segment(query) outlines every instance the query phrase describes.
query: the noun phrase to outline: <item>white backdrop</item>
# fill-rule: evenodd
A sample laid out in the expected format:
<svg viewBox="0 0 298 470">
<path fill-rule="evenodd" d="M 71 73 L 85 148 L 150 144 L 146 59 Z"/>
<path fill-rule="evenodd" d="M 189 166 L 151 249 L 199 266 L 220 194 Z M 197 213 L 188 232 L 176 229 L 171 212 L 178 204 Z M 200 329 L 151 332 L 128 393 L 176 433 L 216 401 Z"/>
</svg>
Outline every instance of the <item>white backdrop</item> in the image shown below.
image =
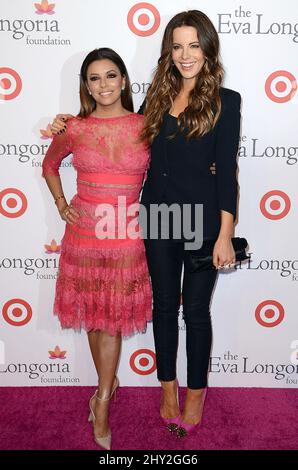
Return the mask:
<svg viewBox="0 0 298 470">
<path fill-rule="evenodd" d="M 236 235 L 245 236 L 250 242 L 251 261 L 231 273 L 220 273 L 212 304 L 212 312 L 214 336 L 209 379 L 209 386 L 297 387 L 298 356 L 297 285 L 298 280 L 297 229 L 298 200 L 297 177 L 297 94 L 298 4 L 293 0 L 256 0 L 170 1 L 154 0 L 150 3 L 138 3 L 128 0 L 107 2 L 102 0 L 58 0 L 52 4 L 44 0 L 37 4 L 29 0 L 1 0 L 0 31 L 1 50 L 0 73 L 0 113 L 1 119 L 0 162 L 1 277 L 0 308 L 0 379 L 2 385 L 91 385 L 97 381 L 85 334 L 61 329 L 57 318 L 52 315 L 55 281 L 59 256 L 59 246 L 64 230 L 64 223 L 60 220 L 51 196 L 41 175 L 41 162 L 50 142 L 47 126 L 57 112 L 77 113 L 79 108 L 78 75 L 83 58 L 92 49 L 105 46 L 113 48 L 124 58 L 130 74 L 136 111 L 143 99 L 159 55 L 161 40 L 165 26 L 174 14 L 187 9 L 202 9 L 212 20 L 220 35 L 222 59 L 226 70 L 225 85 L 240 92 L 242 96 L 242 138 L 239 155 L 240 206 Z M 157 385 L 152 328 L 150 323 L 147 333 L 124 341 L 119 374 L 122 385 Z M 185 335 L 183 320 L 180 316 L 180 342 L 178 362 L 178 375 L 181 385 L 186 385 Z M 63 163 L 61 175 L 67 197 L 75 193 L 75 173 L 67 158 Z"/>
</svg>

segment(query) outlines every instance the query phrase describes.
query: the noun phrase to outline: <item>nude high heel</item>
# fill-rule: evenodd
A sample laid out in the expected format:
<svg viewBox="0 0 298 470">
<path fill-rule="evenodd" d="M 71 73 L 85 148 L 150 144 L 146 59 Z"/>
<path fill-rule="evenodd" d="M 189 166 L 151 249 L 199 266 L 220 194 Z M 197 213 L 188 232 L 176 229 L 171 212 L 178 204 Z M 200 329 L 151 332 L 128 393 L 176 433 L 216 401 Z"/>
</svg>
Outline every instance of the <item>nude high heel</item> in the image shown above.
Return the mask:
<svg viewBox="0 0 298 470">
<path fill-rule="evenodd" d="M 88 422 L 92 422 L 93 420 L 92 413 L 93 413 L 91 405 L 93 398 L 95 398 L 98 392 L 98 389 L 96 389 L 95 393 L 92 395 L 89 401 L 89 410 L 90 410 L 88 418 Z M 114 397 L 114 402 L 116 402 L 116 390 L 119 385 L 119 380 L 117 376 L 115 376 L 114 383 L 110 398 Z"/>
<path fill-rule="evenodd" d="M 91 397 L 89 403 L 90 413 L 88 419 L 88 421 L 93 423 L 93 427 L 95 424 L 96 419 L 92 406 L 92 399 L 94 398 L 99 401 L 109 401 L 113 396 L 114 394 L 114 399 L 116 402 L 116 390 L 119 385 L 119 381 L 118 377 L 115 377 L 114 383 L 110 396 L 107 398 L 99 398 L 97 395 L 98 390 L 96 390 L 95 394 Z M 112 436 L 110 428 L 109 431 L 107 435 L 102 437 L 96 436 L 94 433 L 94 438 L 96 443 L 103 448 L 107 450 L 111 450 L 111 440 Z"/>
</svg>

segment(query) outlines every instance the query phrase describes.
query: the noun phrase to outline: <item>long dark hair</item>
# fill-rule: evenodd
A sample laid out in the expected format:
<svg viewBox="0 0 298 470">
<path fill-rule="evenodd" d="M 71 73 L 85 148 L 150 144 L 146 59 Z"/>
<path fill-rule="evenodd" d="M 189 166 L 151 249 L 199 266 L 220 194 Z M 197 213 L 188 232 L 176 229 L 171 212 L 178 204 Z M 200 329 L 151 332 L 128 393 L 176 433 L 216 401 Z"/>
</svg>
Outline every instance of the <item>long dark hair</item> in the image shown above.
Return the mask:
<svg viewBox="0 0 298 470">
<path fill-rule="evenodd" d="M 179 131 L 187 130 L 186 139 L 203 136 L 215 126 L 221 111 L 221 103 L 219 93 L 219 89 L 222 82 L 224 72 L 219 57 L 219 40 L 217 32 L 210 19 L 203 12 L 196 10 L 190 10 L 175 15 L 166 26 L 162 42 L 161 53 L 154 76 L 146 97 L 145 118 L 145 126 L 141 137 L 151 143 L 159 132 L 161 126 L 164 113 L 172 107 L 174 100 L 181 90 L 182 82 L 182 76 L 172 61 L 173 32 L 175 28 L 183 26 L 190 26 L 196 29 L 199 42 L 206 60 L 198 75 L 194 89 L 189 93 L 189 103 L 184 112 L 179 115 L 178 122 Z"/>
<path fill-rule="evenodd" d="M 96 102 L 93 97 L 89 93 L 87 87 L 87 72 L 89 65 L 93 62 L 98 60 L 109 59 L 118 67 L 122 76 L 126 78 L 125 83 L 125 88 L 122 92 L 121 97 L 122 106 L 126 109 L 132 112 L 134 111 L 131 90 L 131 86 L 129 76 L 123 60 L 113 49 L 107 48 L 99 48 L 89 52 L 82 64 L 80 72 L 80 111 L 78 116 L 83 117 L 87 117 L 96 109 Z"/>
</svg>

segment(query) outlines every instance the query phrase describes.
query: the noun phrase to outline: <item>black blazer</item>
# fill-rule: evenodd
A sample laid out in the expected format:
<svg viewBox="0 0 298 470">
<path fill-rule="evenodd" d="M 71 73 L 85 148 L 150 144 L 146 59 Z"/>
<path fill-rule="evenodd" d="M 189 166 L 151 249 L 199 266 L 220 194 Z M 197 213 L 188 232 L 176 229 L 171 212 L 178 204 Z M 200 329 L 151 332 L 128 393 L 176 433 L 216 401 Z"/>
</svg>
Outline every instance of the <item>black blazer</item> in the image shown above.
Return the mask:
<svg viewBox="0 0 298 470">
<path fill-rule="evenodd" d="M 213 130 L 201 138 L 193 138 L 187 143 L 183 134 L 179 134 L 172 140 L 165 139 L 167 135 L 172 134 L 177 127 L 177 119 L 167 113 L 165 114 L 160 132 L 151 145 L 151 162 L 144 185 L 141 199 L 141 203 L 147 207 L 152 203 L 183 204 L 203 204 L 203 229 L 204 239 L 217 237 L 220 227 L 220 210 L 222 209 L 236 216 L 238 186 L 236 177 L 240 127 L 240 108 L 241 98 L 238 92 L 225 88 L 220 88 L 220 94 L 222 109 L 220 117 Z M 210 168 L 211 163 L 216 161 L 216 175 L 212 175 Z M 145 100 L 139 111 L 142 115 L 145 105 Z"/>
</svg>

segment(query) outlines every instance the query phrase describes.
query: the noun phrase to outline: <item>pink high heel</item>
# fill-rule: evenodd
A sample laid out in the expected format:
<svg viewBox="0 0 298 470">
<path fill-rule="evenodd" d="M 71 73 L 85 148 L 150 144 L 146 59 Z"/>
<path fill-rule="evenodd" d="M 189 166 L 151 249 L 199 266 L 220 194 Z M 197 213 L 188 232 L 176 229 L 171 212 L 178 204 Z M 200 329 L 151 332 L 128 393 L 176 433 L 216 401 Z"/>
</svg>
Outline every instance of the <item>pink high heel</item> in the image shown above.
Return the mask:
<svg viewBox="0 0 298 470">
<path fill-rule="evenodd" d="M 179 413 L 176 417 L 172 418 L 165 418 L 161 416 L 161 418 L 168 431 L 172 433 L 178 430 L 181 419 L 181 414 L 179 411 Z M 177 388 L 177 396 L 178 408 L 179 406 L 179 384 L 177 379 L 176 378 Z"/>
<path fill-rule="evenodd" d="M 176 428 L 177 437 L 179 438 L 183 438 L 188 436 L 189 434 L 194 433 L 198 431 L 202 423 L 202 418 L 204 405 L 207 392 L 207 387 L 206 387 L 203 392 L 202 405 L 202 413 L 201 418 L 199 422 L 195 424 L 189 424 L 185 423 L 181 418 L 181 420 L 177 429 Z"/>
</svg>

